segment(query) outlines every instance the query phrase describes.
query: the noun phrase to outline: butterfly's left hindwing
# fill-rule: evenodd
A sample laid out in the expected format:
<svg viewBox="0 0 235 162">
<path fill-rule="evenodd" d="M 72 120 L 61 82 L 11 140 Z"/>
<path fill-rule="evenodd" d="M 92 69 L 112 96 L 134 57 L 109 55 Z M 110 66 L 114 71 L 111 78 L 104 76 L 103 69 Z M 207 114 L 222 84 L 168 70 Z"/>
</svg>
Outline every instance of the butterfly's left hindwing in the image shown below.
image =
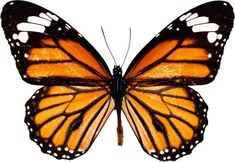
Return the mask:
<svg viewBox="0 0 235 162">
<path fill-rule="evenodd" d="M 43 152 L 54 156 L 59 159 L 73 159 L 87 152 L 97 136 L 113 109 L 114 103 L 107 89 L 100 87 L 74 86 L 45 86 L 37 91 L 26 104 L 26 114 L 25 121 L 28 126 L 30 133 L 30 138 L 38 144 Z"/>
<path fill-rule="evenodd" d="M 110 72 L 105 62 L 99 54 L 86 40 L 81 34 L 74 29 L 70 25 L 53 13 L 41 7 L 31 3 L 22 1 L 13 1 L 7 3 L 4 7 L 1 15 L 3 28 L 7 39 L 16 62 L 17 67 L 21 75 L 22 79 L 31 84 L 49 85 L 58 84 L 74 84 L 78 85 L 86 84 L 84 85 L 102 84 L 111 78 Z"/>
</svg>

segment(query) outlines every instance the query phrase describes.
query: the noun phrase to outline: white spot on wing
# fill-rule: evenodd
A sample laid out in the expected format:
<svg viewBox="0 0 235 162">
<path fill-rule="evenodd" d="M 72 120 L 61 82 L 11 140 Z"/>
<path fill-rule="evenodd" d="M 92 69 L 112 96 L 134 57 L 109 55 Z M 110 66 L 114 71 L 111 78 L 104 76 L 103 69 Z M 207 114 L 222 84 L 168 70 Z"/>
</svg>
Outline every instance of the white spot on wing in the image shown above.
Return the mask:
<svg viewBox="0 0 235 162">
<path fill-rule="evenodd" d="M 217 38 L 220 40 L 221 40 L 223 35 L 222 34 L 218 34 Z"/>
<path fill-rule="evenodd" d="M 12 37 L 14 40 L 18 39 L 18 36 L 15 32 L 12 36 Z"/>
<path fill-rule="evenodd" d="M 217 37 L 217 33 L 215 32 L 208 32 L 207 37 L 207 38 L 209 42 L 210 43 L 214 43 L 216 41 Z"/>
<path fill-rule="evenodd" d="M 23 22 L 18 24 L 17 25 L 17 29 L 20 31 L 27 31 L 38 32 L 42 33 L 45 32 L 45 28 L 46 30 L 45 26 L 34 24 Z"/>
<path fill-rule="evenodd" d="M 35 16 L 29 16 L 27 20 L 28 22 L 38 24 L 49 27 L 51 23 L 51 22 L 42 18 Z"/>
<path fill-rule="evenodd" d="M 170 31 L 172 28 L 172 24 L 171 24 L 167 27 Z"/>
<path fill-rule="evenodd" d="M 25 58 L 28 58 L 29 56 L 26 52 L 24 55 Z"/>
<path fill-rule="evenodd" d="M 79 32 L 78 35 L 78 36 L 83 37 Z"/>
<path fill-rule="evenodd" d="M 71 29 L 71 26 L 69 24 L 67 24 L 65 25 L 66 29 L 69 29 L 67 30 Z"/>
<path fill-rule="evenodd" d="M 157 38 L 160 34 L 157 34 L 155 37 Z"/>
<path fill-rule="evenodd" d="M 28 41 L 29 37 L 28 32 L 21 32 L 18 34 L 18 38 L 22 43 L 26 43 Z"/>
<path fill-rule="evenodd" d="M 212 54 L 210 52 L 208 55 L 208 58 L 212 58 Z"/>
<path fill-rule="evenodd" d="M 52 20 L 49 16 L 44 13 L 40 13 L 39 15 L 40 17 L 48 20 L 48 21 L 52 21 Z"/>
<path fill-rule="evenodd" d="M 195 13 L 193 14 L 186 19 L 186 21 L 188 21 L 198 17 L 198 13 Z"/>
<path fill-rule="evenodd" d="M 29 37 L 28 32 L 21 32 L 18 34 L 14 33 L 12 36 L 13 39 L 16 40 L 17 40 L 17 39 L 23 43 L 26 43 L 28 41 Z"/>
<path fill-rule="evenodd" d="M 75 157 L 81 156 L 80 155 L 80 154 L 76 154 Z"/>
<path fill-rule="evenodd" d="M 208 23 L 209 22 L 209 18 L 204 16 L 203 16 L 201 17 L 200 17 L 190 20 L 187 22 L 187 26 L 193 26 L 199 24 Z"/>
<path fill-rule="evenodd" d="M 212 31 L 217 31 L 219 29 L 219 25 L 218 25 L 215 23 L 209 23 L 205 24 L 201 24 L 193 26 L 192 29 L 193 32 L 206 32 L 209 31 L 207 32 Z"/>
<path fill-rule="evenodd" d="M 47 12 L 46 14 L 51 18 L 56 21 L 60 20 L 59 19 L 57 16 L 51 13 Z"/>
<path fill-rule="evenodd" d="M 183 21 L 191 15 L 193 13 L 187 13 L 186 15 L 182 15 L 179 19 L 181 20 L 179 21 Z"/>
</svg>

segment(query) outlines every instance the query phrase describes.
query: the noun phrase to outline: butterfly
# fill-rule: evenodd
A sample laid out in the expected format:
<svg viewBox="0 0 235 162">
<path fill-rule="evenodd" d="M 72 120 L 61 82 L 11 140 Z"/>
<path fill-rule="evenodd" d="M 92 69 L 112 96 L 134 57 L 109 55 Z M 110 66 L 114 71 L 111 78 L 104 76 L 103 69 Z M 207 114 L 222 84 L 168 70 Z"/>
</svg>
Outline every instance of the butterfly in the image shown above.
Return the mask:
<svg viewBox="0 0 235 162">
<path fill-rule="evenodd" d="M 207 117 L 208 106 L 198 92 L 188 86 L 195 85 L 203 85 L 213 81 L 218 71 L 225 44 L 232 28 L 234 16 L 232 7 L 228 2 L 220 1 L 209 2 L 192 9 L 180 16 L 153 38 L 136 56 L 127 69 L 123 76 L 121 66 L 114 66 L 112 74 L 101 55 L 95 49 L 83 36 L 57 15 L 35 4 L 24 1 L 12 1 L 5 4 L 1 16 L 3 29 L 22 79 L 28 83 L 36 85 L 43 85 L 26 103 L 26 113 L 25 122 L 28 127 L 31 140 L 37 143 L 43 152 L 51 155 L 58 159 L 73 159 L 86 153 L 96 138 L 113 110 L 117 111 L 118 124 L 117 129 L 119 146 L 123 144 L 123 132 L 121 114 L 123 112 L 144 151 L 151 156 L 160 160 L 175 160 L 185 155 L 190 154 L 194 147 L 203 140 L 203 135 L 208 122 Z"/>
</svg>

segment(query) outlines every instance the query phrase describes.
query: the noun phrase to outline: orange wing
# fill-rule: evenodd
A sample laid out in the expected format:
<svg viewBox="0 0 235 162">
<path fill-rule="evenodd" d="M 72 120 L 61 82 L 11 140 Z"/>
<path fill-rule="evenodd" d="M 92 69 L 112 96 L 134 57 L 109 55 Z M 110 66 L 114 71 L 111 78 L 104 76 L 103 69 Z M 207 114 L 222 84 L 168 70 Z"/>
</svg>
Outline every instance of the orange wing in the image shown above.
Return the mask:
<svg viewBox="0 0 235 162">
<path fill-rule="evenodd" d="M 205 63 L 210 59 L 209 55 L 209 51 L 202 47 L 198 47 L 198 40 L 191 38 L 185 38 L 182 42 L 176 39 L 168 40 L 164 41 L 157 45 L 146 54 L 134 67 L 127 76 L 127 78 L 134 78 L 137 80 L 149 80 L 153 79 L 172 78 L 184 77 L 199 78 L 203 78 L 207 77 L 211 74 L 211 70 L 209 68 Z"/>
<path fill-rule="evenodd" d="M 205 84 L 211 82 L 215 77 L 218 71 L 225 44 L 228 38 L 233 25 L 233 18 L 234 20 L 233 10 L 230 4 L 225 2 L 210 2 L 197 7 L 183 14 L 157 35 L 144 47 L 132 62 L 125 74 L 125 79 L 129 82 L 138 82 L 138 84 L 144 83 L 157 85 L 161 84 L 176 85 L 174 84 L 186 85 Z"/>
<path fill-rule="evenodd" d="M 22 77 L 26 82 L 43 85 L 73 84 L 80 85 L 103 84 L 111 79 L 111 74 L 106 64 L 100 55 L 84 37 L 63 20 L 53 13 L 41 7 L 31 3 L 22 1 L 14 1 L 6 4 L 1 15 L 2 19 L 2 25 L 9 44 L 10 44 L 12 53 L 16 61 L 17 67 Z"/>
<path fill-rule="evenodd" d="M 140 87 L 129 87 L 128 92 L 123 101 L 122 108 L 137 138 L 145 152 L 156 158 L 163 160 L 175 160 L 182 156 L 189 154 L 196 145 L 203 140 L 203 136 L 204 130 L 207 124 L 207 117 L 206 119 L 207 108 L 206 104 L 197 92 L 190 88 L 186 87 L 161 86 L 147 87 Z"/>
<path fill-rule="evenodd" d="M 164 29 L 147 44 L 134 59 L 128 68 L 124 76 L 126 81 L 126 94 L 122 104 L 122 108 L 133 130 L 143 149 L 152 156 L 161 160 L 175 160 L 182 156 L 189 154 L 196 145 L 203 140 L 203 135 L 207 122 L 206 114 L 207 110 L 207 105 L 197 92 L 186 86 L 191 85 L 196 85 L 209 83 L 214 79 L 218 71 L 225 44 L 228 38 L 233 25 L 234 16 L 232 7 L 229 3 L 221 1 L 216 1 L 203 4 L 187 12 L 179 17 Z"/>
<path fill-rule="evenodd" d="M 37 91 L 26 104 L 26 114 L 25 121 L 28 126 L 30 133 L 30 138 L 38 144 L 43 152 L 50 154 L 59 159 L 72 159 L 83 154 L 88 150 L 100 131 L 113 109 L 114 103 L 107 89 L 100 87 L 71 86 L 70 86 L 51 86 L 47 87 L 44 87 Z"/>
<path fill-rule="evenodd" d="M 58 39 L 56 43 L 53 39 L 49 38 L 43 38 L 40 43 L 41 47 L 34 48 L 36 47 L 29 48 L 26 59 L 29 64 L 25 69 L 25 75 L 23 75 L 24 78 L 37 79 L 46 79 L 50 80 L 50 78 L 57 79 L 66 80 L 66 78 L 70 82 L 79 82 L 79 80 L 84 82 L 91 81 L 107 81 L 110 77 L 110 76 L 101 64 L 95 58 L 91 53 L 77 42 L 69 39 Z"/>
</svg>

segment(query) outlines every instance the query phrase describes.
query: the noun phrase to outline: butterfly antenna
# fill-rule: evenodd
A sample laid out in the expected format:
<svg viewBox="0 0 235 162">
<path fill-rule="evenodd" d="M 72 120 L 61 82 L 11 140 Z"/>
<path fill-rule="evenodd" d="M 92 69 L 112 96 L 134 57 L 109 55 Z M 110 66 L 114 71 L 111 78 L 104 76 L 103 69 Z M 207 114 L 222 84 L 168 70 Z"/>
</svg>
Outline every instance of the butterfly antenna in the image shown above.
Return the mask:
<svg viewBox="0 0 235 162">
<path fill-rule="evenodd" d="M 115 63 L 116 66 L 117 64 L 117 63 L 114 57 L 114 56 L 111 51 L 108 44 L 105 36 L 104 31 L 101 25 L 101 29 L 105 42 L 107 47 Z"/>
<path fill-rule="evenodd" d="M 129 52 L 131 40 L 131 28 L 129 26 L 129 42 L 127 51 L 125 57 L 121 66 L 122 68 L 126 60 L 127 56 Z"/>
</svg>

